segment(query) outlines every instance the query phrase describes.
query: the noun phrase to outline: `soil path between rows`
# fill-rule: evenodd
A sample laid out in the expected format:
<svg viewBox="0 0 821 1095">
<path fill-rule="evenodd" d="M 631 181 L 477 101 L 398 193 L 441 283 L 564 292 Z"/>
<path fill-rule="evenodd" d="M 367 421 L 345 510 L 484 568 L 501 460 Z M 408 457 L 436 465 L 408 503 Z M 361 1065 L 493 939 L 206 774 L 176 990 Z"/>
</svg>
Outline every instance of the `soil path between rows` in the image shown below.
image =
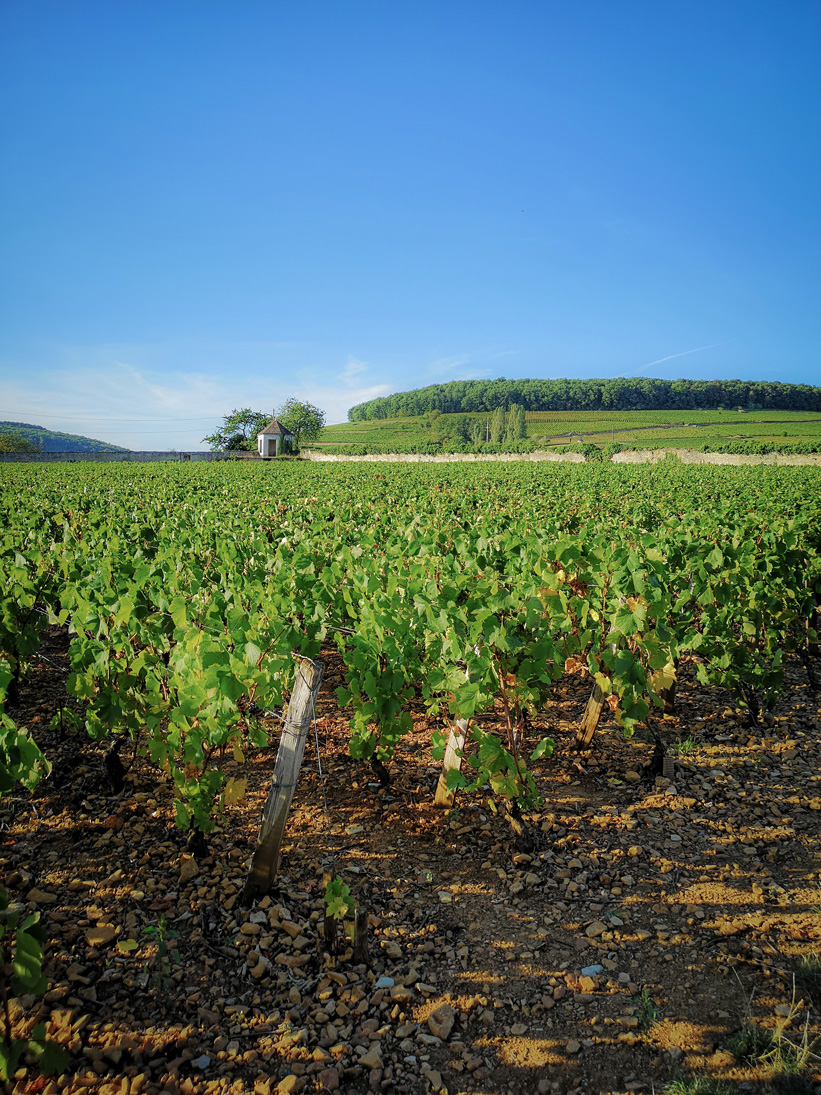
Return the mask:
<svg viewBox="0 0 821 1095">
<path fill-rule="evenodd" d="M 556 754 L 536 767 L 544 805 L 526 816 L 521 836 L 482 796 L 466 797 L 449 813 L 431 805 L 439 769 L 430 756 L 431 724 L 420 706 L 392 764 L 389 788 L 347 753 L 347 729 L 333 694 L 343 675 L 333 650 L 316 711 L 327 815 L 314 745 L 308 749 L 290 820 L 277 890 L 246 909 L 239 902 L 276 753 L 249 749 L 243 764 L 230 760 L 231 773 L 248 781 L 247 794 L 208 837 L 209 856 L 197 862 L 175 824 L 170 787 L 148 763 L 138 757 L 119 796 L 109 793 L 101 746 L 72 730 L 48 727 L 65 695 L 66 636 L 53 631 L 12 715 L 32 730 L 55 768 L 33 795 L 11 795 L 2 803 L 0 868 L 13 899 L 42 914 L 49 935 L 46 998 L 12 1002 L 20 1031 L 44 1018 L 50 1035 L 70 1050 L 71 1068 L 55 1081 L 22 1066 L 10 1090 L 129 1095 L 320 1092 L 476 1095 L 658 1091 L 678 1075 L 726 1080 L 730 1091 L 779 1091 L 772 1066 L 736 1055 L 727 1041 L 748 1022 L 772 1031 L 779 1022 L 797 1044 L 805 1021 L 810 1041 L 821 1032 L 819 981 L 801 977 L 802 958 L 821 949 L 819 698 L 800 663 L 789 666 L 787 689 L 771 727 L 750 728 L 721 692 L 698 689 L 686 671 L 676 713 L 655 723 L 669 748 L 681 743 L 672 784 L 652 774 L 653 741 L 625 741 L 615 725 L 602 725 L 590 756 L 576 756 L 571 743 L 590 685 L 577 677 L 562 687 L 533 728 L 534 741 L 547 732 L 557 740 Z M 324 880 L 333 865 L 369 914 L 371 963 L 355 967 L 348 946 L 332 957 L 321 951 Z M 817 1059 L 810 1056 L 792 1091 L 812 1091 L 821 1081 Z"/>
</svg>

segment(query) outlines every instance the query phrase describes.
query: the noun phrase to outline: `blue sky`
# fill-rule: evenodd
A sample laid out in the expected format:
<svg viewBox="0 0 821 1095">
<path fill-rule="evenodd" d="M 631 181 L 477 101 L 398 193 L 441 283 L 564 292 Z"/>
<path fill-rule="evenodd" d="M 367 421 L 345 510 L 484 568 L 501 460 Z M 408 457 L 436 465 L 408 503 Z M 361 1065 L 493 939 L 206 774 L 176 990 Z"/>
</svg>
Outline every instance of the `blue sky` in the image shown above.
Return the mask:
<svg viewBox="0 0 821 1095">
<path fill-rule="evenodd" d="M 190 0 L 6 0 L 0 9 L 0 207 L 4 221 L 0 265 L 0 418 L 28 420 L 141 448 L 194 448 L 232 406 L 274 407 L 293 395 L 325 407 L 330 422 L 344 420 L 348 406 L 372 396 L 463 377 L 648 375 L 820 382 L 821 6 L 815 0 L 690 2 L 459 0 L 281 2 Z"/>
</svg>

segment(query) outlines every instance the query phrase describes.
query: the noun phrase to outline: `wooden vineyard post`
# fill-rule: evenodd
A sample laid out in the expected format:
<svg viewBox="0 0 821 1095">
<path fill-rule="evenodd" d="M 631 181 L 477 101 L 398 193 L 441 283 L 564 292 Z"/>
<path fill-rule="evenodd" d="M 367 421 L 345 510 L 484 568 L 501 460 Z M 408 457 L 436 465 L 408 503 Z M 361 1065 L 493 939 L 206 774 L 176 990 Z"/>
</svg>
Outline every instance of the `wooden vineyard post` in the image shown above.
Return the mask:
<svg viewBox="0 0 821 1095">
<path fill-rule="evenodd" d="M 819 647 L 818 636 L 821 632 L 821 611 L 815 610 L 807 621 L 807 633 L 805 646 L 802 652 L 802 658 L 809 681 L 810 687 L 815 691 L 821 690 L 821 679 L 815 661 L 819 655 Z M 811 639 L 810 630 L 815 631 L 816 639 Z"/>
<path fill-rule="evenodd" d="M 576 731 L 576 745 L 578 749 L 589 748 L 600 720 L 606 697 L 594 676 L 592 691 L 587 703 L 581 724 Z M 610 644 L 609 649 L 614 656 L 617 649 L 615 644 Z"/>
<path fill-rule="evenodd" d="M 668 687 L 660 690 L 659 695 L 663 703 L 663 709 L 665 714 L 674 714 L 676 707 L 676 699 L 678 675 L 680 659 L 676 657 L 672 661 L 674 673 L 672 681 Z"/>
<path fill-rule="evenodd" d="M 338 921 L 326 911 L 323 922 L 323 945 L 325 952 L 332 955 L 336 955 L 337 943 L 337 935 Z M 323 873 L 323 884 L 326 894 L 329 885 L 335 878 L 335 869 L 327 870 Z"/>
<path fill-rule="evenodd" d="M 330 954 L 336 954 L 337 932 L 337 920 L 326 913 L 323 925 L 323 942 L 325 951 Z"/>
<path fill-rule="evenodd" d="M 322 680 L 325 667 L 323 661 L 300 658 L 296 681 L 288 707 L 288 713 L 279 744 L 272 781 L 262 818 L 260 832 L 243 892 L 243 899 L 248 900 L 268 892 L 278 868 L 285 827 L 301 765 L 308 735 L 314 714 L 316 696 Z"/>
<path fill-rule="evenodd" d="M 355 964 L 368 964 L 368 916 L 366 908 L 360 905 L 357 909 L 355 915 L 354 948 L 353 956 Z"/>
<path fill-rule="evenodd" d="M 665 714 L 674 714 L 676 707 L 676 687 L 677 683 L 675 679 L 669 687 L 660 691 L 659 695 L 663 702 L 663 709 Z"/>
<path fill-rule="evenodd" d="M 452 806 L 455 796 L 453 791 L 448 789 L 447 782 L 447 774 L 450 769 L 461 770 L 462 756 L 470 720 L 458 719 L 455 727 L 450 730 L 446 747 L 443 764 L 443 769 L 440 775 L 435 795 L 435 804 L 448 807 Z"/>
<path fill-rule="evenodd" d="M 605 696 L 597 681 L 594 680 L 594 685 L 586 706 L 582 721 L 576 732 L 576 739 L 577 747 L 582 748 L 589 747 L 600 719 L 605 700 Z"/>
</svg>

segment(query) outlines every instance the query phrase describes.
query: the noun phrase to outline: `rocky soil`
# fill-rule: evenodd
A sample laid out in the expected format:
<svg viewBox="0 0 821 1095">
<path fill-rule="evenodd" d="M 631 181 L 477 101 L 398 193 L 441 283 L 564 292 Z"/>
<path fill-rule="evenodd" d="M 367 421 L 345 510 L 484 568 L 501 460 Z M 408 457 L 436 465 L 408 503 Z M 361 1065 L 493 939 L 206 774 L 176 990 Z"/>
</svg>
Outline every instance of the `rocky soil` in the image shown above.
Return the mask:
<svg viewBox="0 0 821 1095">
<path fill-rule="evenodd" d="M 46 997 L 11 1001 L 18 1035 L 45 1017 L 50 1036 L 70 1051 L 70 1069 L 52 1080 L 21 1066 L 9 1090 L 126 1095 L 318 1092 L 462 1093 L 659 1092 L 678 1078 L 726 1083 L 726 1092 L 819 1091 L 821 1008 L 821 980 L 807 960 L 821 949 L 821 748 L 819 741 L 820 700 L 800 663 L 789 668 L 789 685 L 771 727 L 750 728 L 724 695 L 681 683 L 677 713 L 655 722 L 676 762 L 666 777 L 654 775 L 652 740 L 624 742 L 617 727 L 605 722 L 588 757 L 573 753 L 572 736 L 590 687 L 578 680 L 559 693 L 532 732 L 556 737 L 557 753 L 537 769 L 544 805 L 514 827 L 483 798 L 466 798 L 450 813 L 432 806 L 439 767 L 430 759 L 430 725 L 419 711 L 414 738 L 404 742 L 390 768 L 390 787 L 347 756 L 344 721 L 334 707 L 338 667 L 332 652 L 317 712 L 327 815 L 314 746 L 306 754 L 277 889 L 249 908 L 239 902 L 273 766 L 274 751 L 249 751 L 241 771 L 248 779 L 248 796 L 226 812 L 199 860 L 186 850 L 186 836 L 174 827 L 171 792 L 157 771 L 138 757 L 120 795 L 112 795 L 99 746 L 77 731 L 48 728 L 64 690 L 65 638 L 52 633 L 12 715 L 32 729 L 55 767 L 33 796 L 8 795 L 0 806 L 0 871 L 13 900 L 42 913 L 49 935 Z M 322 950 L 324 880 L 333 865 L 369 914 L 369 964 L 356 966 L 344 936 L 334 956 Z M 731 1035 L 750 1026 L 781 1033 L 782 1058 L 745 1056 Z"/>
</svg>

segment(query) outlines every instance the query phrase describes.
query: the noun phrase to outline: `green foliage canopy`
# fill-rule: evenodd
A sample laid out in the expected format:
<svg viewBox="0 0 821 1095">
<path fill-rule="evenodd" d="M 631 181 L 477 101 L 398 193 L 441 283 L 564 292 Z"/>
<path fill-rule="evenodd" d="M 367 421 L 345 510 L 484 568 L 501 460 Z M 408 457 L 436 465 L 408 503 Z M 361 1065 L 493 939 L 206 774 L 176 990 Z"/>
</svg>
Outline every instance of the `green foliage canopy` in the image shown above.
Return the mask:
<svg viewBox="0 0 821 1095">
<path fill-rule="evenodd" d="M 281 425 L 291 431 L 294 437 L 294 448 L 298 449 L 301 441 L 308 441 L 316 439 L 325 423 L 325 412 L 311 403 L 291 398 L 283 404 L 278 414 L 278 419 Z"/>
<path fill-rule="evenodd" d="M 0 453 L 34 453 L 40 451 L 37 445 L 32 442 L 16 429 L 0 429 Z"/>
<path fill-rule="evenodd" d="M 433 410 L 449 413 L 493 412 L 500 407 L 507 409 L 517 402 L 527 411 L 586 410 L 693 410 L 735 406 L 749 409 L 768 409 L 821 411 L 821 387 L 770 382 L 731 380 L 668 380 L 642 377 L 634 378 L 482 380 L 454 381 L 382 397 L 356 405 L 349 410 L 348 419 L 352 422 L 427 414 Z"/>
<path fill-rule="evenodd" d="M 505 436 L 506 422 L 506 418 L 504 405 L 499 405 L 494 412 L 490 424 L 490 440 L 495 443 L 501 442 Z"/>
<path fill-rule="evenodd" d="M 223 426 L 210 435 L 205 436 L 202 440 L 208 443 L 212 451 L 253 451 L 256 447 L 257 434 L 269 423 L 270 417 L 263 411 L 254 411 L 248 407 L 233 410 L 223 418 Z"/>
</svg>

